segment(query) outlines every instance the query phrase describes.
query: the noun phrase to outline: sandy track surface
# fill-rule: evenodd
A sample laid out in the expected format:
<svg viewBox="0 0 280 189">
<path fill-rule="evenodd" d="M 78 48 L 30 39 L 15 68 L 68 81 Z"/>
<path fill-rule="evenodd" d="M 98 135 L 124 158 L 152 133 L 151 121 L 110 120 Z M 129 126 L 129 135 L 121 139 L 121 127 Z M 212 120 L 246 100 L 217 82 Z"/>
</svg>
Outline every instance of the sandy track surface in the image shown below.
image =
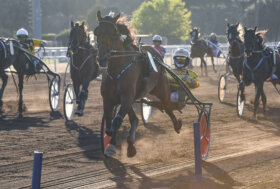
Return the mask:
<svg viewBox="0 0 280 189">
<path fill-rule="evenodd" d="M 102 157 L 100 146 L 100 125 L 102 117 L 102 99 L 99 92 L 100 83 L 96 81 L 91 82 L 89 96 L 84 117 L 74 117 L 74 122 L 64 122 L 62 106 L 57 113 L 50 113 L 48 102 L 48 90 L 47 81 L 43 76 L 25 82 L 24 89 L 24 95 L 25 111 L 23 120 L 16 120 L 17 100 L 17 94 L 11 78 L 4 96 L 4 116 L 0 121 L 0 188 L 30 188 L 32 171 L 33 151 L 44 151 L 42 178 L 42 188 L 65 188 L 86 187 L 93 188 L 106 187 L 129 188 L 206 188 L 266 188 L 280 188 L 280 137 L 280 97 L 269 82 L 264 85 L 268 101 L 268 115 L 266 120 L 261 113 L 261 107 L 258 116 L 258 121 L 254 122 L 249 121 L 254 106 L 249 102 L 254 96 L 254 90 L 252 86 L 246 89 L 247 99 L 244 118 L 237 118 L 235 104 L 237 89 L 237 84 L 234 80 L 229 84 L 227 96 L 223 105 L 219 103 L 217 97 L 217 75 L 211 72 L 209 77 L 201 77 L 201 86 L 192 92 L 203 101 L 214 102 L 211 120 L 212 128 L 210 153 L 207 161 L 203 163 L 204 178 L 198 181 L 193 176 L 193 136 L 192 123 L 199 118 L 193 106 L 188 106 L 183 110 L 183 114 L 176 113 L 177 116 L 183 120 L 184 125 L 179 135 L 174 132 L 172 124 L 167 116 L 154 109 L 149 125 L 145 126 L 140 122 L 137 133 L 137 140 L 136 144 L 137 152 L 136 158 L 126 158 L 126 144 L 125 140 L 129 129 L 129 122 L 126 118 L 120 131 L 117 157 L 110 159 Z M 136 111 L 140 108 L 135 105 Z"/>
</svg>

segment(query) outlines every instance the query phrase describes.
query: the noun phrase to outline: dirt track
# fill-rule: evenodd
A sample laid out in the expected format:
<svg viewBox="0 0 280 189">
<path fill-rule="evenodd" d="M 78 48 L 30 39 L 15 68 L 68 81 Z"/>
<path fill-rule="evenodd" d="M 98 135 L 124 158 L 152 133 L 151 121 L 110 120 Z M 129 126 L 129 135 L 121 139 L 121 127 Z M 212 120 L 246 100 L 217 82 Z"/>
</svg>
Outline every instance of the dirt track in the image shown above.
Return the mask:
<svg viewBox="0 0 280 189">
<path fill-rule="evenodd" d="M 100 84 L 96 81 L 91 83 L 88 103 L 86 104 L 85 116 L 81 118 L 75 117 L 73 122 L 66 123 L 63 117 L 62 104 L 58 113 L 50 113 L 48 102 L 48 91 L 47 82 L 44 77 L 39 77 L 38 80 L 30 79 L 24 86 L 24 101 L 26 108 L 24 119 L 20 121 L 16 120 L 17 98 L 15 88 L 10 77 L 9 83 L 4 95 L 5 113 L 0 123 L 0 188 L 30 188 L 32 171 L 33 150 L 44 151 L 44 156 L 42 178 L 42 188 L 71 188 L 88 185 L 92 188 L 111 186 L 122 188 L 239 188 L 280 188 L 280 98 L 270 83 L 265 86 L 268 102 L 268 116 L 265 120 L 259 110 L 258 122 L 247 121 L 252 113 L 253 105 L 249 102 L 254 96 L 252 87 L 246 88 L 247 98 L 247 103 L 243 120 L 236 116 L 235 103 L 237 86 L 235 82 L 230 83 L 225 105 L 217 101 L 217 74 L 211 73 L 209 77 L 201 77 L 201 86 L 192 92 L 203 101 L 213 102 L 211 147 L 208 160 L 204 164 L 203 172 L 205 177 L 199 181 L 193 179 L 193 142 L 192 123 L 197 120 L 197 114 L 194 108 L 189 106 L 184 109 L 183 114 L 175 114 L 182 119 L 184 124 L 182 131 L 178 136 L 174 131 L 171 122 L 167 116 L 156 110 L 153 113 L 150 124 L 144 127 L 141 121 L 138 129 L 136 147 L 138 152 L 135 158 L 130 159 L 126 158 L 126 144 L 125 140 L 129 125 L 126 118 L 120 131 L 119 138 L 118 153 L 115 159 L 104 159 L 100 151 L 100 126 L 102 115 L 102 103 L 99 91 Z M 173 166 L 178 166 L 176 173 L 160 175 L 159 168 L 165 166 Z"/>
</svg>

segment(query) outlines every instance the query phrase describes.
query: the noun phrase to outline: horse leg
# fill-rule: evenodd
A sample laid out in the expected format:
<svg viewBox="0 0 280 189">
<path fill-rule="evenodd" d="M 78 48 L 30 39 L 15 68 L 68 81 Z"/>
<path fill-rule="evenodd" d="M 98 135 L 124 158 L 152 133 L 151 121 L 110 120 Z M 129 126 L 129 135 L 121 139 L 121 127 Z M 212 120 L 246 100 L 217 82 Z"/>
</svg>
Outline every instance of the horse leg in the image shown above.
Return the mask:
<svg viewBox="0 0 280 189">
<path fill-rule="evenodd" d="M 201 72 L 201 76 L 203 76 L 203 62 L 202 57 L 200 57 L 201 63 L 200 62 Z"/>
<path fill-rule="evenodd" d="M 261 94 L 263 106 L 263 110 L 264 118 L 266 118 L 266 105 L 267 101 L 266 96 L 264 92 L 264 89 L 262 88 Z"/>
<path fill-rule="evenodd" d="M 2 86 L 0 90 L 0 116 L 2 113 L 2 109 L 3 103 L 2 99 L 5 88 L 7 84 L 8 78 L 7 74 L 6 74 L 3 70 L 0 75 L 0 76 L 2 79 Z"/>
<path fill-rule="evenodd" d="M 79 92 L 78 97 L 80 100 L 80 104 L 79 102 L 78 108 L 76 112 L 76 114 L 80 115 L 78 116 L 83 116 L 84 106 L 85 108 L 85 103 L 88 97 L 88 90 L 89 82 L 91 81 L 88 81 L 84 82 L 82 86 L 82 90 Z"/>
<path fill-rule="evenodd" d="M 199 57 L 201 58 L 201 71 L 203 72 L 203 71 L 202 67 L 203 68 L 202 64 L 203 64 L 205 68 L 205 72 L 206 76 L 208 76 L 207 65 L 207 64 L 203 57 Z M 203 74 L 202 73 L 202 75 L 203 75 Z"/>
<path fill-rule="evenodd" d="M 252 117 L 251 118 L 252 120 L 256 120 L 257 108 L 258 110 L 259 103 L 259 99 L 263 89 L 263 83 L 257 83 L 259 84 L 255 84 L 255 93 L 254 108 L 254 112 Z"/>
<path fill-rule="evenodd" d="M 19 89 L 19 95 L 18 110 L 18 117 L 20 120 L 23 116 L 22 115 L 23 109 L 22 105 L 23 107 L 23 97 L 22 93 L 23 89 L 23 85 L 24 75 L 22 73 L 18 73 L 18 77 L 19 81 L 18 85 Z"/>
<path fill-rule="evenodd" d="M 159 81 L 163 83 L 161 83 L 153 90 L 151 94 L 152 94 L 158 97 L 159 98 L 162 105 L 161 106 L 165 111 L 168 116 L 169 116 L 172 121 L 174 129 L 177 133 L 179 133 L 182 126 L 182 122 L 181 120 L 177 120 L 176 116 L 174 115 L 173 110 L 172 108 L 174 107 L 171 102 L 170 99 L 170 91 L 168 88 L 169 86 L 165 84 L 169 82 L 166 81 L 165 83 L 164 78 L 160 78 L 160 80 Z"/>
<path fill-rule="evenodd" d="M 134 100 L 134 96 L 133 94 L 129 95 L 129 94 L 127 95 L 122 95 L 121 98 L 121 104 L 120 109 L 117 114 L 114 118 L 112 122 L 111 135 L 110 145 L 106 147 L 104 154 L 109 157 L 114 155 L 116 152 L 115 147 L 116 143 L 117 133 L 119 129 L 122 124 L 124 118 L 128 112 L 131 108 Z"/>
<path fill-rule="evenodd" d="M 127 138 L 128 147 L 127 148 L 127 155 L 128 157 L 132 157 L 136 155 L 136 150 L 134 146 L 135 140 L 136 128 L 137 130 L 139 120 L 138 119 L 132 107 L 131 108 L 128 113 L 129 118 L 131 125 L 131 126 L 128 137 Z"/>
<path fill-rule="evenodd" d="M 80 101 L 79 96 L 80 87 L 80 83 L 76 82 L 73 80 L 73 86 L 76 98 L 76 102 L 78 105 Z"/>
<path fill-rule="evenodd" d="M 211 57 L 211 61 L 213 68 L 214 72 L 217 73 L 217 71 L 215 67 L 214 61 L 214 57 L 212 55 Z"/>
</svg>

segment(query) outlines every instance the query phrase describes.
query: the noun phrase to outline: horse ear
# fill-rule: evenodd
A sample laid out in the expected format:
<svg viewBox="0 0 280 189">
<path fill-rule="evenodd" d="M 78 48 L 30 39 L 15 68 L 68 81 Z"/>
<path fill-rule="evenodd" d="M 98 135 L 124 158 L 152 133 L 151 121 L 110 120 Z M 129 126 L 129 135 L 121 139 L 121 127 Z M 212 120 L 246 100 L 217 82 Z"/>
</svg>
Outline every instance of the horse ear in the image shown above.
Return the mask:
<svg viewBox="0 0 280 189">
<path fill-rule="evenodd" d="M 255 33 L 257 29 L 257 26 L 255 26 L 254 31 Z"/>
<path fill-rule="evenodd" d="M 81 25 L 83 28 L 85 24 L 84 20 Z"/>
<path fill-rule="evenodd" d="M 75 22 L 71 21 L 71 26 L 72 30 L 74 27 L 74 23 Z"/>
<path fill-rule="evenodd" d="M 97 12 L 97 20 L 100 22 L 102 19 L 101 13 L 99 9 Z"/>
<path fill-rule="evenodd" d="M 117 21 L 120 17 L 120 13 L 116 15 L 113 19 L 116 24 Z"/>
<path fill-rule="evenodd" d="M 236 24 L 236 28 L 239 26 L 239 22 Z"/>
</svg>

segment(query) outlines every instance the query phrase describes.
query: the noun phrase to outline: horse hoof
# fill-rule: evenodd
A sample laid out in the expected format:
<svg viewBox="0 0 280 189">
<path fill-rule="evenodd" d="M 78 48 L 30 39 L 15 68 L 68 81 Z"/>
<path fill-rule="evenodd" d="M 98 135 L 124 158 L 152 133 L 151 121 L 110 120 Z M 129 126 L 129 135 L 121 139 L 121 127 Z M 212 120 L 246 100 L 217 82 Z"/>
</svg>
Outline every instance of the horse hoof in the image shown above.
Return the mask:
<svg viewBox="0 0 280 189">
<path fill-rule="evenodd" d="M 115 155 L 116 153 L 116 149 L 114 145 L 111 144 L 107 146 L 104 152 L 104 155 L 107 157 L 111 157 Z"/>
<path fill-rule="evenodd" d="M 22 113 L 19 113 L 17 117 L 17 120 L 22 120 L 23 118 L 23 117 Z"/>
<path fill-rule="evenodd" d="M 130 158 L 135 156 L 137 152 L 135 147 L 133 143 L 128 140 L 127 143 L 128 141 L 127 153 L 127 157 L 129 157 Z"/>
<path fill-rule="evenodd" d="M 253 121 L 257 121 L 257 117 L 253 115 L 253 116 L 250 117 L 250 120 Z"/>
<path fill-rule="evenodd" d="M 81 117 L 82 115 L 83 117 L 83 111 L 78 109 L 75 111 L 75 114 Z"/>
<path fill-rule="evenodd" d="M 179 123 L 175 126 L 174 127 L 175 131 L 179 134 L 182 126 L 182 120 L 179 119 L 178 122 Z"/>
</svg>

